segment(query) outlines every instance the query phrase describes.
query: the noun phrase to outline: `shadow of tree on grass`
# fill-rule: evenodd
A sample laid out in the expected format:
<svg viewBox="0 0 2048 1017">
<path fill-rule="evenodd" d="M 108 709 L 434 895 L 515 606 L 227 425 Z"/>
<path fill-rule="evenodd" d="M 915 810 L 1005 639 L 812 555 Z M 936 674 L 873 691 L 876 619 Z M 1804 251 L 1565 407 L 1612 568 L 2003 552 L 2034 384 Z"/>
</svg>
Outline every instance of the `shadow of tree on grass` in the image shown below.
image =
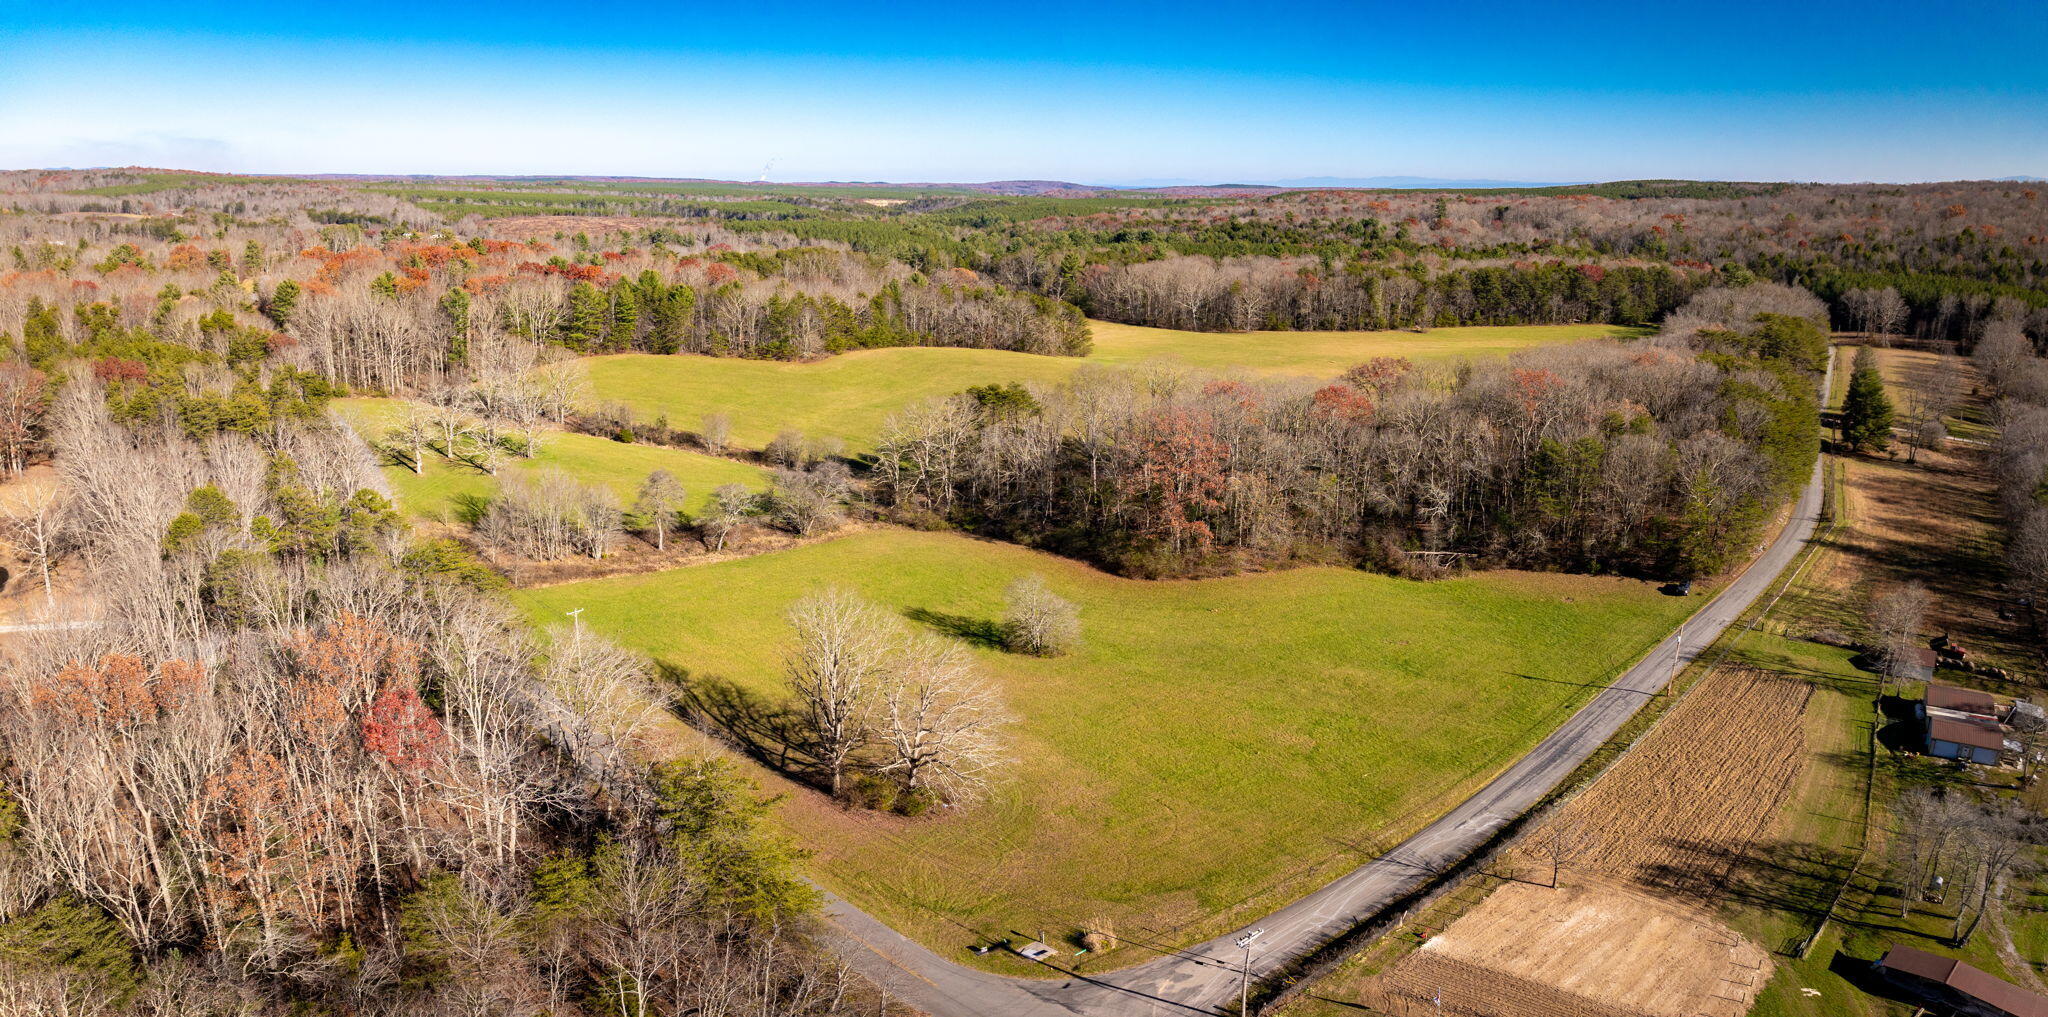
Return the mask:
<svg viewBox="0 0 2048 1017">
<path fill-rule="evenodd" d="M 940 612 L 923 608 L 910 608 L 903 612 L 907 619 L 978 646 L 990 649 L 1007 649 L 1009 642 L 1004 625 L 996 620 L 974 618 L 963 615 Z"/>
</svg>

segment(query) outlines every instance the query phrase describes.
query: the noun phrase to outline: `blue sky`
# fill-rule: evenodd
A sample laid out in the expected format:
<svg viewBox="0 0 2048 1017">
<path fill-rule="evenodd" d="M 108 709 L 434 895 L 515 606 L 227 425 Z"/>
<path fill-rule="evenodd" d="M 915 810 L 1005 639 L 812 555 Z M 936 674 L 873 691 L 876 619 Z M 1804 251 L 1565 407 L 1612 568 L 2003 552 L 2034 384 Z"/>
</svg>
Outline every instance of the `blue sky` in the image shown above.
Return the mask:
<svg viewBox="0 0 2048 1017">
<path fill-rule="evenodd" d="M 1890 181 L 2048 174 L 2048 6 L 2038 0 L 1972 0 L 1926 5 L 1889 2 L 1493 3 L 1096 4 L 550 3 L 447 4 L 436 0 L 371 0 L 334 4 L 0 2 L 0 167 L 144 164 L 246 172 L 584 173 L 779 179 L 974 180 L 1045 177 L 1095 183 L 1178 178 L 1212 182 L 1391 175 L 1554 181 L 1651 177 Z"/>
</svg>

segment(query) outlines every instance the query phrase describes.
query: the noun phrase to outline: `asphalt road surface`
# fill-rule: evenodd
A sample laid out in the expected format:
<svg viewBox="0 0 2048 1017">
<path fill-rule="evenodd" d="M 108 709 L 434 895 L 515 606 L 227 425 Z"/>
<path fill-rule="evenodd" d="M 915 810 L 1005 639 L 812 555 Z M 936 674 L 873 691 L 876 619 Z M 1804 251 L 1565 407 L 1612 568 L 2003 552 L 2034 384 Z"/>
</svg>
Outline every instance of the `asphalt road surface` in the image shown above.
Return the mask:
<svg viewBox="0 0 2048 1017">
<path fill-rule="evenodd" d="M 1246 928 L 1153 960 L 1104 975 L 1022 980 L 969 969 L 946 960 L 843 901 L 828 895 L 829 941 L 851 965 L 905 1001 L 938 1017 L 1133 1017 L 1228 1013 L 1236 1007 L 1246 953 L 1234 940 L 1254 928 L 1263 930 L 1250 953 L 1249 975 L 1254 981 L 1377 915 L 1435 873 L 1483 844 L 1496 829 L 1533 806 L 1595 751 L 1686 663 L 1705 650 L 1773 584 L 1814 532 L 1821 504 L 1822 474 L 1818 462 L 1785 527 L 1740 576 L 1637 663 L 1528 753 L 1477 793 L 1391 851 Z M 1062 971 L 1063 956 L 1050 958 L 1049 973 Z"/>
</svg>

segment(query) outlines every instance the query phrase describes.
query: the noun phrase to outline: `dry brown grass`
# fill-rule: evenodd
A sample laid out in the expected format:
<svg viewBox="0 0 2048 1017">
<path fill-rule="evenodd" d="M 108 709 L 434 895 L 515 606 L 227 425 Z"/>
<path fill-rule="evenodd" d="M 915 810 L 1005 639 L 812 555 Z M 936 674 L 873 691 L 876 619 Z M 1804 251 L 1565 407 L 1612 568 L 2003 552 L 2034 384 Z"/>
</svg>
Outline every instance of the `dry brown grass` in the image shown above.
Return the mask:
<svg viewBox="0 0 2048 1017">
<path fill-rule="evenodd" d="M 1585 843 L 1576 865 L 1622 883 L 1709 903 L 1733 864 L 1751 854 L 1767 830 L 1803 764 L 1804 740 L 1800 717 L 1812 689 L 1805 683 L 1753 667 L 1721 667 L 1708 674 L 1649 735 L 1583 794 L 1563 808 L 1555 819 Z"/>
<path fill-rule="evenodd" d="M 1732 932 L 1701 909 L 1601 882 L 1554 888 L 1510 882 L 1398 965 L 1376 986 L 1381 1008 L 1397 1014 L 1422 1013 L 1421 1002 L 1434 1014 L 1439 993 L 1444 1013 L 1512 1017 L 1680 1017 L 1740 1015 L 1769 976 L 1765 952 Z"/>
</svg>

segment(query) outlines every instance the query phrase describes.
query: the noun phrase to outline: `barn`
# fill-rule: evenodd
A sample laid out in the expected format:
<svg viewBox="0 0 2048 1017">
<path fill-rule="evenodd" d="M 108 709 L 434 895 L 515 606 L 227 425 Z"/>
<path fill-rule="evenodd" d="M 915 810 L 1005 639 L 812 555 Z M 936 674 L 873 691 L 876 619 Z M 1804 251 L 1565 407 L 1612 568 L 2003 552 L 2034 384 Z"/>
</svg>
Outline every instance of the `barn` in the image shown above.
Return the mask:
<svg viewBox="0 0 2048 1017">
<path fill-rule="evenodd" d="M 1948 1009 L 1975 1017 L 2048 1017 L 2048 997 L 2023 989 L 1961 961 L 1905 946 L 1893 946 L 1875 966 L 1886 979 L 1941 1009 Z"/>
</svg>

